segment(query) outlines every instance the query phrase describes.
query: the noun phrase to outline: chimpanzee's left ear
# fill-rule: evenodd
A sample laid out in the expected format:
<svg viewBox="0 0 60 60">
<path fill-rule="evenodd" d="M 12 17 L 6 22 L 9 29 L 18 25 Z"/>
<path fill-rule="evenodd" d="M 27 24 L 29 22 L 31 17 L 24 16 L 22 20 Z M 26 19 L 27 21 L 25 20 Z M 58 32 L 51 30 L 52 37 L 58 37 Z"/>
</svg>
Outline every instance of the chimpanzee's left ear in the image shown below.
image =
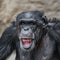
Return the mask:
<svg viewBox="0 0 60 60">
<path fill-rule="evenodd" d="M 42 16 L 42 19 L 45 24 L 48 24 L 48 18 L 46 16 Z"/>
<path fill-rule="evenodd" d="M 44 27 L 48 24 L 48 20 L 46 16 L 42 16 L 41 18 L 40 16 L 40 20 L 37 20 L 37 25 L 41 27 L 39 28 L 43 27 L 41 28 L 46 28 Z"/>
</svg>

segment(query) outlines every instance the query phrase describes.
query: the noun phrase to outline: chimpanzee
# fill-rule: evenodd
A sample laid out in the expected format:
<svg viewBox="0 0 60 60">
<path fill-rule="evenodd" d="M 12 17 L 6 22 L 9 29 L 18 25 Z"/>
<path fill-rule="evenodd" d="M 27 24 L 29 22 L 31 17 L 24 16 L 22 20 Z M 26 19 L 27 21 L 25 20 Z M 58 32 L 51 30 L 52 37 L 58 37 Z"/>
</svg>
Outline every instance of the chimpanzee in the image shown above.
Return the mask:
<svg viewBox="0 0 60 60">
<path fill-rule="evenodd" d="M 16 18 L 16 19 L 15 23 L 14 23 L 3 32 L 5 33 L 3 33 L 1 38 L 0 39 L 0 60 L 4 60 L 11 54 L 13 50 L 16 50 L 16 60 L 50 60 L 53 56 L 55 49 L 56 46 L 55 41 L 55 40 L 52 35 L 51 37 L 52 34 L 49 33 L 53 30 L 53 25 L 54 27 L 55 23 L 49 23 L 48 19 L 45 17 L 44 18 L 44 13 L 40 11 L 26 11 L 28 12 L 23 12 L 19 14 L 18 15 Z M 58 60 L 57 58 L 56 60 Z"/>
</svg>

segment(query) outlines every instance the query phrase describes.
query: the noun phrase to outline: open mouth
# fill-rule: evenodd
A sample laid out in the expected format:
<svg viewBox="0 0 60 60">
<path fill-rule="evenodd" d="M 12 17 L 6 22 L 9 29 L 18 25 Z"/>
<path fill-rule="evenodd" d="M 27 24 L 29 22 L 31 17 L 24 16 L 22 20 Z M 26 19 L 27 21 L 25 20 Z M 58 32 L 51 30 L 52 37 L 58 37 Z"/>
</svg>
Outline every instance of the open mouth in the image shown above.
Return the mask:
<svg viewBox="0 0 60 60">
<path fill-rule="evenodd" d="M 24 48 L 28 49 L 28 47 L 29 49 L 32 43 L 32 39 L 30 38 L 22 38 L 21 40 Z"/>
</svg>

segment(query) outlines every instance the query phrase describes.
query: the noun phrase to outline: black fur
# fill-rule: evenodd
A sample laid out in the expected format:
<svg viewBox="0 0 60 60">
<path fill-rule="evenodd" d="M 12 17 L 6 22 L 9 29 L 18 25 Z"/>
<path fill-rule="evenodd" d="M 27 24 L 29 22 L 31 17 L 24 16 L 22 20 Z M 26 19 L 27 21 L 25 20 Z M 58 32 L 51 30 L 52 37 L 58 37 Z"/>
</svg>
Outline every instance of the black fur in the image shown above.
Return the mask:
<svg viewBox="0 0 60 60">
<path fill-rule="evenodd" d="M 60 58 L 57 58 L 57 52 L 56 54 L 55 52 L 56 48 L 60 54 L 60 50 L 59 47 L 60 45 L 58 44 L 60 41 L 58 40 L 60 40 L 59 36 L 60 30 L 59 31 L 60 25 L 60 23 L 56 23 L 55 21 L 53 22 L 48 21 L 46 17 L 44 17 L 44 14 L 42 12 L 38 11 L 27 11 L 29 12 L 24 12 L 20 14 L 16 17 L 16 23 L 15 21 L 16 25 L 14 24 L 13 24 L 5 30 L 3 34 L 2 35 L 1 39 L 0 40 L 0 60 L 4 60 L 11 54 L 14 49 L 16 50 L 16 60 L 56 60 L 54 59 L 58 60 Z M 37 29 L 36 34 L 39 34 L 37 32 L 39 31 L 40 33 L 40 35 L 38 35 L 39 40 L 38 38 L 37 42 L 35 39 L 35 43 L 36 43 L 33 49 L 29 51 L 25 51 L 21 50 L 19 38 L 17 33 L 19 33 L 20 25 L 23 24 L 21 25 L 26 24 L 28 24 L 29 25 L 32 21 L 37 27 L 38 28 L 41 30 L 38 30 Z M 54 58 L 55 56 L 56 58 Z M 51 24 L 52 23 L 54 24 Z M 59 54 L 58 55 L 59 57 Z"/>
</svg>

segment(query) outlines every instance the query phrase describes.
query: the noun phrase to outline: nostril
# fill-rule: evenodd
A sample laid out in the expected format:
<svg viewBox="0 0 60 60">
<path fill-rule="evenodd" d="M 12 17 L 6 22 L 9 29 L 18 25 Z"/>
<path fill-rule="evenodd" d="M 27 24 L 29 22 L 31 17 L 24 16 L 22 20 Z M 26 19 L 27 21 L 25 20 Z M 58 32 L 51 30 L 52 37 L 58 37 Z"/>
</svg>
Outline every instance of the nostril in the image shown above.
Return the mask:
<svg viewBox="0 0 60 60">
<path fill-rule="evenodd" d="M 28 28 L 23 29 L 26 31 L 30 29 Z"/>
</svg>

